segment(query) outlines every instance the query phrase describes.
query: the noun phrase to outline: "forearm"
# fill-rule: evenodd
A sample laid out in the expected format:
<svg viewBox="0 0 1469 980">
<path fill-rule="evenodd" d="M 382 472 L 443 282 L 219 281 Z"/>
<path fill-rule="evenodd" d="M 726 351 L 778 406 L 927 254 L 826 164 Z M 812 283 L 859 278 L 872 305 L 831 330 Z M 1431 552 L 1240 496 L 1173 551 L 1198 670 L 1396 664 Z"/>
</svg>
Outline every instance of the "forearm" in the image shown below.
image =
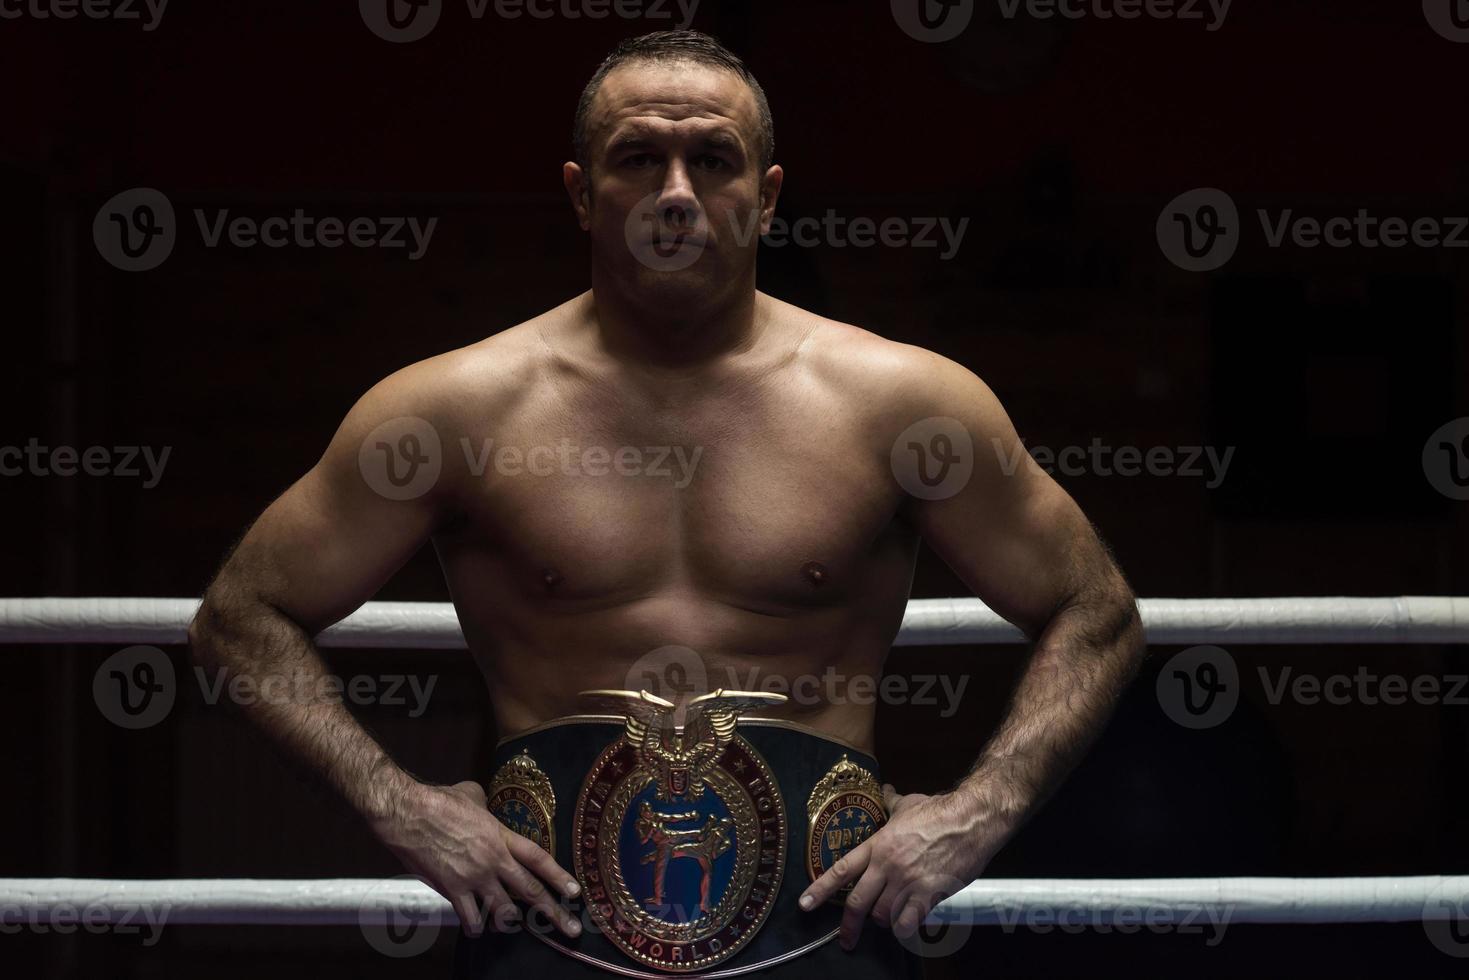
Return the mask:
<svg viewBox="0 0 1469 980">
<path fill-rule="evenodd" d="M 976 802 L 1007 838 L 1050 794 L 1097 737 L 1142 660 L 1146 648 L 1135 599 L 1119 573 L 1113 572 L 1097 587 L 1064 604 L 1042 630 L 1015 691 L 1007 715 L 956 792 Z"/>
<path fill-rule="evenodd" d="M 389 823 L 403 799 L 421 784 L 398 766 L 343 705 L 340 685 L 335 683 L 310 636 L 288 616 L 259 598 L 246 598 L 218 581 L 205 598 L 189 630 L 189 643 L 196 663 L 213 675 L 208 679 L 222 691 L 246 690 L 250 696 L 238 698 L 238 709 L 293 760 L 324 780 L 375 827 Z"/>
</svg>

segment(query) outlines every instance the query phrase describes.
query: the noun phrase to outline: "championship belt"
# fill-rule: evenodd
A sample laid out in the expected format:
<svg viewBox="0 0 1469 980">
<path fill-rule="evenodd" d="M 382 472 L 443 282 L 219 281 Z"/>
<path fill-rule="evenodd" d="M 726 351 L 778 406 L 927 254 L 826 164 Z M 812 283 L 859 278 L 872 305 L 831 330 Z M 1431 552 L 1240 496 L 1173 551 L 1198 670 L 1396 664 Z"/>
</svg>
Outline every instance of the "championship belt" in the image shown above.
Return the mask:
<svg viewBox="0 0 1469 980">
<path fill-rule="evenodd" d="M 843 755 L 840 761 L 822 777 L 807 799 L 808 835 L 806 853 L 807 870 L 812 881 L 831 868 L 840 858 L 870 837 L 887 820 L 880 787 L 874 775 Z M 854 884 L 850 883 L 832 897 L 831 901 L 843 900 Z"/>
<path fill-rule="evenodd" d="M 487 809 L 510 829 L 536 843 L 549 853 L 555 855 L 555 833 L 553 821 L 556 803 L 555 792 L 550 780 L 539 768 L 529 753 L 523 752 L 503 765 L 492 779 L 487 792 Z"/>
<path fill-rule="evenodd" d="M 625 976 L 650 977 L 690 974 L 723 978 L 785 962 L 830 940 L 838 931 L 842 911 L 836 902 L 805 912 L 796 905 L 801 892 L 836 860 L 872 835 L 886 821 L 874 761 L 856 749 L 788 722 L 748 717 L 746 713 L 785 701 L 777 694 L 718 690 L 689 701 L 678 725 L 676 705 L 643 691 L 584 691 L 612 713 L 561 719 L 501 743 L 495 757 L 501 761 L 488 790 L 490 810 L 506 825 L 546 848 L 563 867 L 572 868 L 582 891 L 571 911 L 585 910 L 583 934 L 574 939 L 541 928 L 526 931 L 559 952 Z M 522 940 L 508 954 L 530 968 L 535 963 Z M 806 803 L 806 821 L 793 820 L 789 807 Z M 557 811 L 556 796 L 576 802 Z"/>
</svg>

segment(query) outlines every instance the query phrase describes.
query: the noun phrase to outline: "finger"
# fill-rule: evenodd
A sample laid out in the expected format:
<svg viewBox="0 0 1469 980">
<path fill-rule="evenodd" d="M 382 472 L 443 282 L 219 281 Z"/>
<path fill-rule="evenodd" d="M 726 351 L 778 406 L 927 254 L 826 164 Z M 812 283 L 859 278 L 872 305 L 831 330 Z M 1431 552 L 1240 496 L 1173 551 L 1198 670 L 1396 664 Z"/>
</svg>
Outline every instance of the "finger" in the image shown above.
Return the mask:
<svg viewBox="0 0 1469 980">
<path fill-rule="evenodd" d="M 483 922 L 481 918 L 479 909 L 475 903 L 473 895 L 468 893 L 458 893 L 450 897 L 450 902 L 460 922 L 462 930 L 465 934 L 471 937 L 477 937 L 481 935 L 483 930 Z"/>
<path fill-rule="evenodd" d="M 860 877 L 867 869 L 871 852 L 870 845 L 876 834 L 838 860 L 803 893 L 799 901 L 800 906 L 804 911 L 816 908 L 846 885 Z"/>
<path fill-rule="evenodd" d="M 963 883 L 951 877 L 941 875 L 922 880 L 901 896 L 894 906 L 899 911 L 894 922 L 893 933 L 900 938 L 908 938 L 916 934 L 932 911 L 945 899 L 961 890 Z"/>
<path fill-rule="evenodd" d="M 511 854 L 523 865 L 569 899 L 579 894 L 580 888 L 574 877 L 562 868 L 549 853 L 534 842 L 520 835 L 511 833 L 508 845 Z"/>
<path fill-rule="evenodd" d="M 501 875 L 501 880 L 515 894 L 540 911 L 567 936 L 574 937 L 581 933 L 580 921 L 556 901 L 554 894 L 531 872 L 512 858 L 510 865 Z"/>
<path fill-rule="evenodd" d="M 505 931 L 520 920 L 519 910 L 503 889 L 498 882 L 490 882 L 482 886 L 480 891 L 484 912 L 484 920 L 487 927 L 498 932 Z"/>
<path fill-rule="evenodd" d="M 915 894 L 907 899 L 893 926 L 893 934 L 901 939 L 911 938 L 916 932 L 919 926 L 923 923 L 934 904 L 921 895 Z"/>
<path fill-rule="evenodd" d="M 890 817 L 893 814 L 897 807 L 902 797 L 891 784 L 886 783 L 881 786 L 884 806 Z"/>
<path fill-rule="evenodd" d="M 839 941 L 842 948 L 849 951 L 854 948 L 874 903 L 884 891 L 887 879 L 878 867 L 869 867 L 846 898 L 840 929 Z"/>
<path fill-rule="evenodd" d="M 883 890 L 881 894 L 872 905 L 869 915 L 872 921 L 885 928 L 892 928 L 894 918 L 902 909 L 904 896 L 900 895 L 893 883 L 889 882 Z"/>
<path fill-rule="evenodd" d="M 468 799 L 477 806 L 481 808 L 487 807 L 487 796 L 482 786 L 478 782 L 472 781 L 464 781 L 454 784 L 451 789 Z"/>
</svg>

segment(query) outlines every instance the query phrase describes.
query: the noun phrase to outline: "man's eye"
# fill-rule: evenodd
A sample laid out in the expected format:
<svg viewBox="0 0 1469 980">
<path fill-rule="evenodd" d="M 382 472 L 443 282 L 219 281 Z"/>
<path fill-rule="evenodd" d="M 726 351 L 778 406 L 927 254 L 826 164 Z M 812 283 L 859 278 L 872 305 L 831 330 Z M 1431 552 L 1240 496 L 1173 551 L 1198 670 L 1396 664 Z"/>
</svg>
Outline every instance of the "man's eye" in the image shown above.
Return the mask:
<svg viewBox="0 0 1469 980">
<path fill-rule="evenodd" d="M 634 167 L 642 167 L 651 163 L 652 159 L 651 154 L 639 153 L 630 156 L 624 159 L 624 165 Z"/>
<path fill-rule="evenodd" d="M 707 169 L 715 170 L 727 168 L 728 164 L 722 157 L 710 154 L 706 154 L 700 158 L 700 164 Z"/>
</svg>

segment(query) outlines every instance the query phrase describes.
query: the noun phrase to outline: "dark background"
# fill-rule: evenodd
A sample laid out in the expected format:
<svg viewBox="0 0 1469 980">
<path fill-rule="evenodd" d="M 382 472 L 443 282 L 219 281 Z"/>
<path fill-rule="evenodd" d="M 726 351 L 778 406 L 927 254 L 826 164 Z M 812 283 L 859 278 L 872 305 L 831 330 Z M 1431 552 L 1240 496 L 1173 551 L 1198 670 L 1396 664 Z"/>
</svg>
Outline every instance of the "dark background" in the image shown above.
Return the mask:
<svg viewBox="0 0 1469 980">
<path fill-rule="evenodd" d="M 1196 476 L 1061 476 L 1144 596 L 1396 595 L 1469 593 L 1469 506 L 1435 492 L 1420 459 L 1430 432 L 1467 414 L 1464 250 L 1267 247 L 1253 212 L 1433 217 L 1469 214 L 1469 160 L 1462 109 L 1469 50 L 1434 33 L 1416 2 L 1239 2 L 1217 32 L 1194 20 L 1002 20 L 988 0 L 956 41 L 921 44 L 897 29 L 886 2 L 706 2 L 693 21 L 745 57 L 769 93 L 786 181 L 780 214 L 970 218 L 962 249 L 787 247 L 761 253 L 760 288 L 817 312 L 944 353 L 987 379 L 1030 445 L 1235 446 L 1235 461 L 1217 490 Z M 617 38 L 672 26 L 667 20 L 475 19 L 453 1 L 428 39 L 392 45 L 368 32 L 352 3 L 176 3 L 151 33 L 134 21 L 0 19 L 0 269 L 6 365 L 0 444 L 172 447 L 164 479 L 152 490 L 127 477 L 0 477 L 4 596 L 197 596 L 228 545 L 267 503 L 313 462 L 355 397 L 397 367 L 508 327 L 585 289 L 587 253 L 559 185 L 576 95 Z M 1159 665 L 1177 650 L 1158 647 L 1111 729 L 1065 789 L 991 869 L 999 876 L 1466 874 L 1465 707 L 1269 704 L 1255 668 L 1445 676 L 1469 672 L 1463 647 L 1237 647 L 1244 701 L 1225 725 L 1195 733 L 1169 722 L 1153 692 Z M 195 877 L 386 876 L 400 871 L 344 808 L 291 773 L 234 718 L 186 691 L 164 724 L 136 733 L 111 726 L 91 699 L 92 674 L 114 647 L 1 647 L 0 876 Z M 1203 936 L 975 933 L 957 955 L 929 963 L 929 975 L 1450 975 L 1464 968 L 1408 925 L 1232 928 L 1215 948 Z M 382 957 L 352 928 L 173 928 L 151 949 L 132 935 L 0 935 L 0 962 L 27 976 L 192 977 L 443 976 L 453 937 L 413 960 Z M 893 673 L 971 675 L 961 711 L 882 706 L 878 754 L 900 790 L 941 790 L 959 775 L 1001 713 L 1022 649 L 900 648 L 889 661 Z M 339 672 L 439 677 L 426 715 L 378 704 L 359 714 L 412 771 L 449 782 L 474 771 L 493 727 L 480 681 L 463 653 L 335 651 Z M 410 263 L 400 250 L 203 247 L 189 212 L 198 207 L 251 215 L 439 217 L 428 255 Z M 1167 202 L 1196 186 L 1227 190 L 1246 219 L 1239 253 L 1217 272 L 1185 273 L 1162 255 L 1153 228 Z M 98 256 L 91 221 L 107 198 L 135 186 L 163 190 L 181 217 L 178 247 L 152 272 L 121 273 Z M 380 598 L 446 600 L 437 565 L 427 550 L 392 580 Z M 958 580 L 925 554 L 914 596 L 960 595 Z"/>
</svg>

